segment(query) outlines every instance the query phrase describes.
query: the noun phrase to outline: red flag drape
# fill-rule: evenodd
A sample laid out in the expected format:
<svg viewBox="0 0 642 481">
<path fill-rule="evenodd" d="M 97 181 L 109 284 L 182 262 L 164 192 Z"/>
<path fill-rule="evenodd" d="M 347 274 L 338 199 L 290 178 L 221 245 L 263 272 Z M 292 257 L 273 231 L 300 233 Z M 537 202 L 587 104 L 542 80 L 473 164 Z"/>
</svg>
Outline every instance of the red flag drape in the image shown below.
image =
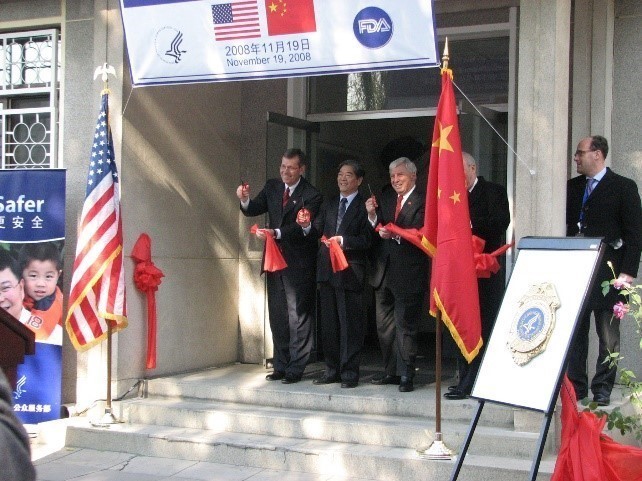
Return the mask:
<svg viewBox="0 0 642 481">
<path fill-rule="evenodd" d="M 473 253 L 471 224 L 465 180 L 457 113 L 452 81 L 452 70 L 442 69 L 442 88 L 434 127 L 426 199 L 426 207 L 423 231 L 427 248 L 432 255 L 431 292 L 430 310 L 433 315 L 440 309 L 442 318 L 466 360 L 470 363 L 478 353 L 482 345 L 478 290 Z"/>
<path fill-rule="evenodd" d="M 551 481 L 639 481 L 642 477 L 642 449 L 631 446 L 621 445 L 608 436 L 602 433 L 606 421 L 606 417 L 599 417 L 588 411 L 577 412 L 575 392 L 572 383 L 565 375 L 560 393 L 562 404 L 562 410 L 561 414 L 562 426 L 561 446 L 559 451 Z"/>
<path fill-rule="evenodd" d="M 278 246 L 275 241 L 274 237 L 266 233 L 265 242 L 265 251 L 263 267 L 263 271 L 270 272 L 275 272 L 286 268 L 287 264 Z M 254 224 L 249 231 L 254 235 L 259 229 L 257 224 Z"/>
<path fill-rule="evenodd" d="M 331 239 L 328 246 L 330 254 L 330 258 L 332 267 L 334 273 L 342 271 L 348 268 L 349 265 L 342 249 L 337 240 Z M 321 241 L 329 241 L 325 235 L 321 237 Z"/>
<path fill-rule="evenodd" d="M 157 314 L 156 309 L 156 299 L 155 294 L 164 276 L 163 272 L 155 266 L 151 259 L 151 239 L 148 234 L 144 233 L 139 236 L 135 244 L 131 254 L 132 259 L 137 263 L 134 272 L 134 283 L 138 289 L 146 294 L 147 304 L 148 331 L 147 344 L 146 369 L 154 369 L 156 365 Z"/>
</svg>

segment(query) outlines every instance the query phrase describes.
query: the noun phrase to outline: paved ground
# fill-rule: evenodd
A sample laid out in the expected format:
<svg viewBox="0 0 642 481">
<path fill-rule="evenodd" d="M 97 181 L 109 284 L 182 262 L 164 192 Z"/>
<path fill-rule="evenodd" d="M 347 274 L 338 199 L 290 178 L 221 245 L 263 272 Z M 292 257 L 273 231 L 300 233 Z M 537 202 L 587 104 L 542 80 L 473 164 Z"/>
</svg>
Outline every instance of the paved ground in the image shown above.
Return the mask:
<svg viewBox="0 0 642 481">
<path fill-rule="evenodd" d="M 137 456 L 125 453 L 107 452 L 85 449 L 65 448 L 35 461 L 39 481 L 184 481 L 354 481 L 368 481 L 361 479 L 346 477 L 339 475 L 322 475 L 306 473 L 271 470 L 222 464 L 162 458 Z"/>
</svg>

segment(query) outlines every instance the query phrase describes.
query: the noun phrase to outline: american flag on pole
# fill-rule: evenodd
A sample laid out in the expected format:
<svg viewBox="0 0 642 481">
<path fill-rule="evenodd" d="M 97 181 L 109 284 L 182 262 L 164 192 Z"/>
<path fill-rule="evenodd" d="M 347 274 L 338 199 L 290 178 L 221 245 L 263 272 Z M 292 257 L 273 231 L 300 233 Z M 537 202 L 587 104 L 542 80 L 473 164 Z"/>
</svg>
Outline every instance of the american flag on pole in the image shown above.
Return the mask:
<svg viewBox="0 0 642 481">
<path fill-rule="evenodd" d="M 109 322 L 114 332 L 127 327 L 123 257 L 122 250 L 123 246 L 122 223 L 120 212 L 120 195 L 118 174 L 114 156 L 111 132 L 109 126 L 108 93 L 103 93 L 100 112 L 96 126 L 89 164 L 86 193 L 80 223 L 69 300 L 69 307 L 66 320 L 66 329 L 76 349 L 85 350 L 101 342 L 107 335 Z"/>
<path fill-rule="evenodd" d="M 257 38 L 261 36 L 257 0 L 229 0 L 227 3 L 215 4 L 211 6 L 215 37 L 216 41 Z"/>
</svg>

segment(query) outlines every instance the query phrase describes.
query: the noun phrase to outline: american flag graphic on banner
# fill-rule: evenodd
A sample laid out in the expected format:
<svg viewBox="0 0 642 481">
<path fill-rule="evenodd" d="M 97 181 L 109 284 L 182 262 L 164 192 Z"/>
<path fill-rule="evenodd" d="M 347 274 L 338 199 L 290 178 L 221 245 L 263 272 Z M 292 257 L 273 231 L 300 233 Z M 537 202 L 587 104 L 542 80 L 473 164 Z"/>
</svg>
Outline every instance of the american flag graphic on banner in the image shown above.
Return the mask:
<svg viewBox="0 0 642 481">
<path fill-rule="evenodd" d="M 225 3 L 211 5 L 215 37 L 216 41 L 257 38 L 261 36 L 257 0 L 231 0 Z"/>
<path fill-rule="evenodd" d="M 111 132 L 109 126 L 108 93 L 103 93 L 100 112 L 96 126 L 89 164 L 86 193 L 80 223 L 69 300 L 69 307 L 66 320 L 66 328 L 72 342 L 77 350 L 85 350 L 101 342 L 107 335 L 109 321 L 114 332 L 127 327 L 123 255 L 122 219 L 120 213 L 120 195 L 118 174 L 114 156 Z"/>
</svg>

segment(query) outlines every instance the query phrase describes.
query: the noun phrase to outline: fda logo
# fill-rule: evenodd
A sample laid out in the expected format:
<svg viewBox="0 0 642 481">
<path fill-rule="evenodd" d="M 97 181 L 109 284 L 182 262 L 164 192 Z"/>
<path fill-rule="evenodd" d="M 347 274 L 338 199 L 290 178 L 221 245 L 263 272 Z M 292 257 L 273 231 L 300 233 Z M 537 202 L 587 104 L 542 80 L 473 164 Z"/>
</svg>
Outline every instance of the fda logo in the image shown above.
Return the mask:
<svg viewBox="0 0 642 481">
<path fill-rule="evenodd" d="M 393 33 L 393 24 L 389 15 L 383 10 L 377 7 L 367 7 L 359 12 L 356 16 L 353 23 L 353 32 L 358 41 L 365 47 L 374 49 L 382 47 L 388 43 Z"/>
</svg>

